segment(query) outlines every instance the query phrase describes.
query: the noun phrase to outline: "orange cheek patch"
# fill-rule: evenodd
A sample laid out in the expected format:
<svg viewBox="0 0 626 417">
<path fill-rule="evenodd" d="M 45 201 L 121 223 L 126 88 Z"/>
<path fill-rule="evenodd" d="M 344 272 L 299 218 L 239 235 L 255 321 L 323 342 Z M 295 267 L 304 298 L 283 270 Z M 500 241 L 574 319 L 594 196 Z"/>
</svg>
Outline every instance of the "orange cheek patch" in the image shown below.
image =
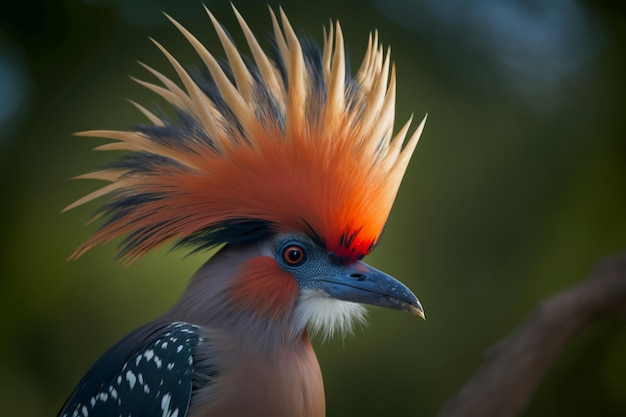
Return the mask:
<svg viewBox="0 0 626 417">
<path fill-rule="evenodd" d="M 243 265 L 232 292 L 232 301 L 243 309 L 252 310 L 258 315 L 268 316 L 268 318 L 276 318 L 284 315 L 293 310 L 297 297 L 299 288 L 294 277 L 282 269 L 272 257 L 260 256 L 250 260 Z"/>
</svg>

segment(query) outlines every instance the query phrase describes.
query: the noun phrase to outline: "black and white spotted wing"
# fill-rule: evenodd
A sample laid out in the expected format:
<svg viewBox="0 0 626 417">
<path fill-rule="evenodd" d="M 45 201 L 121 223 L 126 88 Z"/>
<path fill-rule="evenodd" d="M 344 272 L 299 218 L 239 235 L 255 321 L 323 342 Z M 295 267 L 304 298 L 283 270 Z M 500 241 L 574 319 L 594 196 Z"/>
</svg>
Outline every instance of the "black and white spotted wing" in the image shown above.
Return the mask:
<svg viewBox="0 0 626 417">
<path fill-rule="evenodd" d="M 110 349 L 97 361 L 83 378 L 60 412 L 58 417 L 146 417 L 150 416 L 179 417 L 186 416 L 193 388 L 195 367 L 194 352 L 197 345 L 203 341 L 198 328 L 192 324 L 180 322 L 175 323 L 155 322 L 139 328 L 131 333 Z"/>
</svg>

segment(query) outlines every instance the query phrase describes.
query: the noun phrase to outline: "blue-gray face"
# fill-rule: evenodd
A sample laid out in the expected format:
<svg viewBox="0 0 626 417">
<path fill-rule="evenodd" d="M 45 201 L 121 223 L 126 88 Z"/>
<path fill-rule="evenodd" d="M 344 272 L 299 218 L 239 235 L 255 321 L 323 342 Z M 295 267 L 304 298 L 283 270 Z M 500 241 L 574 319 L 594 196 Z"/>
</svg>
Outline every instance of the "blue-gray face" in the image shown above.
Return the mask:
<svg viewBox="0 0 626 417">
<path fill-rule="evenodd" d="M 306 235 L 296 234 L 279 234 L 276 239 L 274 247 L 274 256 L 281 267 L 295 278 L 301 290 L 319 290 L 336 299 L 364 304 L 405 311 L 424 317 L 423 309 L 418 299 L 404 284 L 392 277 L 360 261 L 344 263 L 335 255 L 316 243 Z"/>
</svg>

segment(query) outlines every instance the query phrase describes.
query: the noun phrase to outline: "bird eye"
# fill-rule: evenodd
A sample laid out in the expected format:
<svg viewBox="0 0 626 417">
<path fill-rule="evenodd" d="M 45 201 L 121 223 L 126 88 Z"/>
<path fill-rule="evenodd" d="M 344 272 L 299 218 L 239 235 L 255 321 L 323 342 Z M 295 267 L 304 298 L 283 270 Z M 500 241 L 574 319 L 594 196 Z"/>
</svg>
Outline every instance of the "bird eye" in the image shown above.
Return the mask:
<svg viewBox="0 0 626 417">
<path fill-rule="evenodd" d="M 286 247 L 283 251 L 282 255 L 284 260 L 288 265 L 293 266 L 297 266 L 303 263 L 306 259 L 306 254 L 304 248 L 298 245 L 293 244 Z"/>
</svg>

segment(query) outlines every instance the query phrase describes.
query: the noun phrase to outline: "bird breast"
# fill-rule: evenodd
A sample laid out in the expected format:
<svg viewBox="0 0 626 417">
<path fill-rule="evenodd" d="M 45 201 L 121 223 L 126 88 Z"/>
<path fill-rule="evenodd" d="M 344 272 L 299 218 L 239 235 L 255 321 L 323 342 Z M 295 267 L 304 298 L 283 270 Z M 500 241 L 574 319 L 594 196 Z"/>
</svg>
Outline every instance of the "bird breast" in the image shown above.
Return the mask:
<svg viewBox="0 0 626 417">
<path fill-rule="evenodd" d="M 222 364 L 221 368 L 213 383 L 196 391 L 193 395 L 189 417 L 244 417 L 248 416 L 263 417 L 323 417 L 325 413 L 325 402 L 321 370 L 308 337 L 305 333 L 299 343 L 288 343 L 280 349 L 272 352 L 263 352 L 251 349 L 249 344 L 234 340 L 225 344 L 223 339 L 220 344 L 220 352 L 209 352 L 213 359 Z"/>
</svg>

